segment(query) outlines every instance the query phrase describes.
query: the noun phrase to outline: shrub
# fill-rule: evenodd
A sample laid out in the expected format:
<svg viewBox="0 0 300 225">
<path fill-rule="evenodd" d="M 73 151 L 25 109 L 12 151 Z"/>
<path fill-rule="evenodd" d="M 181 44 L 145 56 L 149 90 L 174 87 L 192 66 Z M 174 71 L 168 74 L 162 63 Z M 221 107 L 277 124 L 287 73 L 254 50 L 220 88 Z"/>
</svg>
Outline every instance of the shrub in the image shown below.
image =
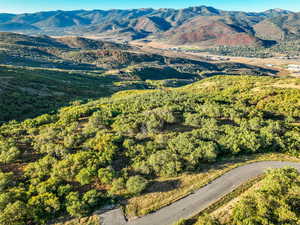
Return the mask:
<svg viewBox="0 0 300 225">
<path fill-rule="evenodd" d="M 115 175 L 114 170 L 110 167 L 106 168 L 100 168 L 98 171 L 98 177 L 101 183 L 104 184 L 111 184 L 112 181 Z"/>
<path fill-rule="evenodd" d="M 76 181 L 77 181 L 82 185 L 86 185 L 92 183 L 94 176 L 93 171 L 92 173 L 91 169 L 87 168 L 84 168 L 79 171 L 79 172 L 76 176 Z"/>
<path fill-rule="evenodd" d="M 0 212 L 0 225 L 27 225 L 29 221 L 30 216 L 30 212 L 27 207 L 26 204 L 20 201 L 16 201 L 16 202 L 8 204 L 5 209 Z"/>
<path fill-rule="evenodd" d="M 234 207 L 232 219 L 234 225 L 253 224 L 298 224 L 300 217 L 299 209 L 300 207 L 300 198 L 299 194 L 300 186 L 300 174 L 296 169 L 290 168 L 286 168 L 282 169 L 277 169 L 268 171 L 259 189 L 242 198 L 242 200 Z"/>
<path fill-rule="evenodd" d="M 112 183 L 112 187 L 110 191 L 113 193 L 115 193 L 122 190 L 126 188 L 126 187 L 125 183 L 124 178 L 116 178 L 118 179 L 114 179 Z"/>
<path fill-rule="evenodd" d="M 10 202 L 11 204 L 14 200 L 14 196 L 9 192 L 2 192 L 4 193 L 0 193 L 0 211 L 3 211 Z"/>
<path fill-rule="evenodd" d="M 83 195 L 82 200 L 83 201 L 88 205 L 91 210 L 95 208 L 95 207 L 101 205 L 102 203 L 102 199 L 103 201 L 101 193 L 96 190 L 91 190 L 87 192 Z"/>
<path fill-rule="evenodd" d="M 14 161 L 19 158 L 19 157 L 21 154 L 20 150 L 16 147 L 11 147 L 6 150 L 7 151 L 1 150 L 0 155 L 0 163 L 10 163 Z"/>
<path fill-rule="evenodd" d="M 206 214 L 206 215 L 200 217 L 197 222 L 196 225 L 221 225 L 219 221 L 218 220 L 214 218 L 209 215 Z"/>
<path fill-rule="evenodd" d="M 39 223 L 46 223 L 49 219 L 54 218 L 56 214 L 57 214 L 61 207 L 58 197 L 51 193 L 44 193 L 33 197 L 29 200 L 28 205 L 30 206 L 30 210 L 32 211 L 35 221 Z"/>
<path fill-rule="evenodd" d="M 187 223 L 188 222 L 184 219 L 180 219 L 180 220 L 173 224 L 174 225 L 186 225 Z"/>
<path fill-rule="evenodd" d="M 12 179 L 13 177 L 13 173 L 6 173 L 0 172 L 0 192 L 1 192 L 8 188 L 12 183 L 13 179 Z"/>
<path fill-rule="evenodd" d="M 19 158 L 21 154 L 21 152 L 16 145 L 16 141 L 12 139 L 2 139 L 0 135 L 0 163 L 9 163 L 13 162 Z"/>
<path fill-rule="evenodd" d="M 89 210 L 88 206 L 85 202 L 80 199 L 79 194 L 78 192 L 72 192 L 68 194 L 66 198 L 66 209 L 68 213 L 72 216 L 77 217 L 81 217 L 88 214 Z"/>
<path fill-rule="evenodd" d="M 127 180 L 126 185 L 126 187 L 129 192 L 133 194 L 140 194 L 146 187 L 148 183 L 148 181 L 144 178 L 141 176 L 137 175 L 132 177 L 131 177 Z"/>
</svg>

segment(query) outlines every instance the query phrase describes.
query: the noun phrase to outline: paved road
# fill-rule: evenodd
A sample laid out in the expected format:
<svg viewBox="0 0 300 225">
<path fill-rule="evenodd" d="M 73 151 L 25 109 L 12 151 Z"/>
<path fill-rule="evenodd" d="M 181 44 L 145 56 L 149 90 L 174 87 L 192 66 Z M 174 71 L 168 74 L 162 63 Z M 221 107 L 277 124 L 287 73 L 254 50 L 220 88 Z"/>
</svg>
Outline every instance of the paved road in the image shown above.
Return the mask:
<svg viewBox="0 0 300 225">
<path fill-rule="evenodd" d="M 225 195 L 233 191 L 237 187 L 246 182 L 250 179 L 256 177 L 264 172 L 267 168 L 281 168 L 287 166 L 291 166 L 297 168 L 300 172 L 300 163 L 269 161 L 257 162 L 236 168 L 225 174 L 204 187 L 198 190 L 194 193 L 178 201 L 155 212 L 134 220 L 126 221 L 121 209 L 116 209 L 100 215 L 101 220 L 103 225 L 171 225 L 182 218 L 189 218 L 195 215 Z"/>
</svg>

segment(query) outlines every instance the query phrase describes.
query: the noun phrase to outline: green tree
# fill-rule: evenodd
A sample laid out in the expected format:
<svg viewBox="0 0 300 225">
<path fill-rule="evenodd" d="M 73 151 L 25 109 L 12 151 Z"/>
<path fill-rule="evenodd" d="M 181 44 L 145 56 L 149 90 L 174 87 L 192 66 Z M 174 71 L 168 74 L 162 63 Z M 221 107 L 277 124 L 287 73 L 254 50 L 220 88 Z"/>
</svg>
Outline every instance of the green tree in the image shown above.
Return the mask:
<svg viewBox="0 0 300 225">
<path fill-rule="evenodd" d="M 54 218 L 57 214 L 61 207 L 58 197 L 51 193 L 42 193 L 29 199 L 28 204 L 30 208 L 31 209 L 36 222 L 41 223 L 46 223 L 49 219 Z"/>
<path fill-rule="evenodd" d="M 12 184 L 13 180 L 13 173 L 6 173 L 0 172 L 0 192 L 5 190 L 6 189 Z"/>
<path fill-rule="evenodd" d="M 31 215 L 30 211 L 27 207 L 26 204 L 20 201 L 16 201 L 16 202 L 8 204 L 4 210 L 1 210 L 0 215 L 0 225 L 27 225 L 30 219 L 30 215 Z"/>
<path fill-rule="evenodd" d="M 77 181 L 82 185 L 86 185 L 92 183 L 92 180 L 93 182 L 95 176 L 94 175 L 93 171 L 89 168 L 84 168 L 79 171 L 79 172 L 76 176 L 76 181 Z"/>
<path fill-rule="evenodd" d="M 126 187 L 129 192 L 133 194 L 140 194 L 146 187 L 148 183 L 148 181 L 144 178 L 141 176 L 137 175 L 132 177 L 131 177 L 127 180 L 126 185 Z"/>
<path fill-rule="evenodd" d="M 112 167 L 108 167 L 106 168 L 100 168 L 98 171 L 98 177 L 101 183 L 104 184 L 111 184 L 114 177 L 115 177 L 115 173 Z"/>
<path fill-rule="evenodd" d="M 66 200 L 66 209 L 68 213 L 72 216 L 77 217 L 81 217 L 87 215 L 89 211 L 88 205 L 81 199 L 78 192 L 71 192 L 67 195 Z"/>
<path fill-rule="evenodd" d="M 167 150 L 163 150 L 155 153 L 150 156 L 148 160 L 148 163 L 156 173 L 157 175 L 164 176 L 176 176 L 182 170 L 181 165 L 176 154 L 173 153 Z"/>
</svg>

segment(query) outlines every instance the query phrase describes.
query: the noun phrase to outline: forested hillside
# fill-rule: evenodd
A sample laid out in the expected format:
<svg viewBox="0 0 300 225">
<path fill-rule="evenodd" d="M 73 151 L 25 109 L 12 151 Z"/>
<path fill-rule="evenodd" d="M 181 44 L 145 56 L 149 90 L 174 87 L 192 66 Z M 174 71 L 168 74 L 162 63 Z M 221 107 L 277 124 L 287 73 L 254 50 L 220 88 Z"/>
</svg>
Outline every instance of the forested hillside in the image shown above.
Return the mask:
<svg viewBox="0 0 300 225">
<path fill-rule="evenodd" d="M 0 224 L 44 224 L 48 221 L 68 214 L 75 217 L 87 215 L 105 204 L 114 203 L 147 192 L 152 182 L 161 177 L 175 177 L 182 173 L 196 171 L 201 167 L 217 161 L 221 158 L 268 152 L 278 152 L 295 155 L 299 155 L 300 138 L 299 140 L 300 101 L 299 78 L 280 78 L 245 76 L 217 76 L 181 88 L 158 90 L 128 91 L 118 93 L 109 98 L 104 98 L 84 104 L 77 104 L 62 108 L 56 113 L 51 115 L 47 114 L 20 122 L 10 122 L 0 126 L 0 169 Z"/>
<path fill-rule="evenodd" d="M 22 120 L 40 115 L 46 113 L 53 113 L 60 107 L 68 105 L 72 102 L 76 105 L 75 101 L 83 102 L 92 99 L 108 96 L 118 91 L 135 88 L 147 88 L 147 85 L 139 84 L 125 84 L 122 86 L 118 86 L 113 83 L 122 81 L 122 78 L 115 76 L 99 76 L 99 72 L 95 71 L 72 71 L 51 69 L 53 70 L 8 66 L 0 66 L 0 124 L 12 120 Z"/>
</svg>

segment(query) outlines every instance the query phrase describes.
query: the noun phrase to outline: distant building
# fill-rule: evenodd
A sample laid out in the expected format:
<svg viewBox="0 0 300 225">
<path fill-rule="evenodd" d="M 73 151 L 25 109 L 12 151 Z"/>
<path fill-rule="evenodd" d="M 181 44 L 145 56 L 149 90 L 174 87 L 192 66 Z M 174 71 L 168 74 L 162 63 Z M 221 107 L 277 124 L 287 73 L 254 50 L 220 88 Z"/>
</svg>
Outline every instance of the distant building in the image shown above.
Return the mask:
<svg viewBox="0 0 300 225">
<path fill-rule="evenodd" d="M 275 66 L 272 64 L 266 64 L 266 66 L 271 67 Z"/>
<path fill-rule="evenodd" d="M 288 65 L 287 69 L 288 67 L 288 70 L 295 72 L 300 72 L 300 65 L 293 64 L 289 64 L 291 65 Z"/>
</svg>

